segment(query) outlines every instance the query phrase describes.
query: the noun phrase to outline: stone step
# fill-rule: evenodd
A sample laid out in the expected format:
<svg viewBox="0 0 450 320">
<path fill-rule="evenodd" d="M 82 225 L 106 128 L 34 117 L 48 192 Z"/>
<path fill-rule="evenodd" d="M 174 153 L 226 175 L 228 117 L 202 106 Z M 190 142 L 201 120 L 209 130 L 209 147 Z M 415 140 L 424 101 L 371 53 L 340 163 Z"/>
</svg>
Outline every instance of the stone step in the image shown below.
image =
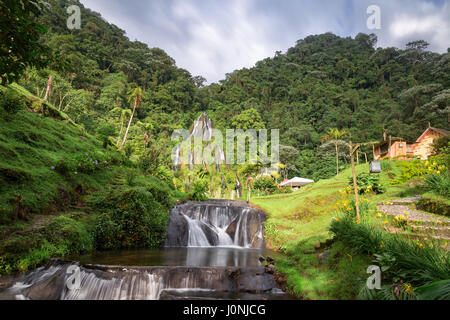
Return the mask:
<svg viewBox="0 0 450 320">
<path fill-rule="evenodd" d="M 438 224 L 442 226 L 450 226 L 450 220 L 446 217 L 440 216 L 438 217 L 429 213 L 412 208 L 410 206 L 400 205 L 394 205 L 380 204 L 378 207 L 379 212 L 394 217 L 398 216 L 402 216 L 407 217 L 408 221 L 415 224 L 428 225 L 434 225 Z"/>
<path fill-rule="evenodd" d="M 430 241 L 437 240 L 445 242 L 449 242 L 448 245 L 450 245 L 450 236 L 443 236 L 433 235 L 421 233 L 416 233 L 412 234 L 403 232 L 397 234 L 408 238 L 413 240 L 417 240 Z"/>
<path fill-rule="evenodd" d="M 422 197 L 419 195 L 417 196 L 407 198 L 395 199 L 378 204 L 381 205 L 406 205 L 406 206 L 414 204 L 419 201 L 420 201 Z"/>
<path fill-rule="evenodd" d="M 416 229 L 420 232 L 436 236 L 439 236 L 450 237 L 450 227 L 448 226 L 438 226 L 420 225 L 411 225 L 412 230 Z"/>
</svg>

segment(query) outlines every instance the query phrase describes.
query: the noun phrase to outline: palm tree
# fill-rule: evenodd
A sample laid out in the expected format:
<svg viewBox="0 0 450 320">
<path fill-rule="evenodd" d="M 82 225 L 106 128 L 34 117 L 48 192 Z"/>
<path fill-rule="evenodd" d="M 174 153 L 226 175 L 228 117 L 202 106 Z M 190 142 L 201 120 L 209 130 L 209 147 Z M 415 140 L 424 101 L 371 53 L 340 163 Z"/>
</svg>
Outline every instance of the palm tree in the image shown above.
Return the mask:
<svg viewBox="0 0 450 320">
<path fill-rule="evenodd" d="M 133 89 L 128 92 L 129 98 L 129 102 L 131 103 L 134 99 L 134 105 L 132 113 L 125 133 L 123 141 L 119 149 L 121 152 L 126 142 L 133 118 L 137 107 L 139 107 L 141 102 L 144 91 L 139 87 L 138 87 L 134 89 Z"/>
<path fill-rule="evenodd" d="M 123 109 L 119 107 L 117 107 L 112 110 L 109 112 L 116 116 L 119 114 L 120 114 L 120 127 L 119 136 L 118 134 L 116 145 L 119 146 L 121 136 L 122 136 L 123 131 L 124 127 L 125 119 L 127 116 L 131 115 L 131 110 L 129 109 Z"/>
<path fill-rule="evenodd" d="M 330 143 L 334 145 L 336 154 L 336 171 L 338 175 L 339 173 L 339 152 L 338 148 L 339 144 L 347 144 L 346 142 L 342 140 L 343 137 L 349 135 L 349 131 L 346 129 L 340 130 L 336 128 L 332 128 L 328 130 L 326 135 L 321 138 L 321 142 L 327 141 L 327 143 Z"/>
</svg>

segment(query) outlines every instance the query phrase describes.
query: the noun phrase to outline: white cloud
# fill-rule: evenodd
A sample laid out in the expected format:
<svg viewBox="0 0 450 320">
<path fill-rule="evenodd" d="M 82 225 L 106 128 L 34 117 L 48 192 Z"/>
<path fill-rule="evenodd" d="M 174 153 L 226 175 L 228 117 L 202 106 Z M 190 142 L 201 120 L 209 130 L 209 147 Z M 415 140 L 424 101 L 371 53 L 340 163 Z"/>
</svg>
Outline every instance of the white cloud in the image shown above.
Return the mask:
<svg viewBox="0 0 450 320">
<path fill-rule="evenodd" d="M 381 8 L 382 29 L 375 32 L 378 36 L 380 46 L 393 46 L 402 47 L 409 41 L 423 39 L 430 43 L 430 49 L 444 53 L 450 45 L 450 11 L 449 0 L 379 0 L 325 0 L 321 1 L 307 0 L 285 0 L 281 1 L 269 0 L 164 0 L 81 0 L 85 6 L 99 12 L 109 21 L 124 29 L 132 40 L 137 39 L 146 43 L 151 47 L 159 47 L 163 49 L 177 61 L 177 65 L 187 69 L 194 75 L 202 75 L 212 82 L 225 78 L 225 74 L 244 67 L 250 67 L 260 60 L 273 55 L 275 51 L 284 51 L 298 40 L 312 34 L 317 34 L 330 31 L 341 36 L 355 36 L 358 32 L 370 33 L 374 31 L 366 28 L 367 15 L 366 10 L 369 5 L 377 3 Z"/>
</svg>

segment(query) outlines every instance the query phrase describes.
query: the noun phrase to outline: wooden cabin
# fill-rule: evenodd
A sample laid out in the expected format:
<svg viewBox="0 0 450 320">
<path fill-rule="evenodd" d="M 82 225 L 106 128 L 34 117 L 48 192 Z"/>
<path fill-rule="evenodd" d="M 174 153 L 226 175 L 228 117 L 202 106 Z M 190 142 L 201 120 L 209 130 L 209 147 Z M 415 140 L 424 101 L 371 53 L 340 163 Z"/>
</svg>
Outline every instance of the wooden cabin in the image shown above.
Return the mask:
<svg viewBox="0 0 450 320">
<path fill-rule="evenodd" d="M 432 145 L 434 141 L 450 134 L 447 130 L 436 128 L 429 126 L 419 138 L 414 142 L 409 142 L 401 138 L 394 138 L 390 137 L 379 143 L 373 145 L 374 160 L 379 160 L 387 158 L 393 158 L 401 160 L 409 159 L 413 158 L 425 160 L 431 156 L 432 150 Z"/>
<path fill-rule="evenodd" d="M 450 134 L 450 131 L 442 129 L 436 128 L 429 126 L 425 132 L 417 139 L 414 145 L 414 155 L 423 160 L 428 159 L 432 152 L 432 145 L 434 141 Z"/>
</svg>

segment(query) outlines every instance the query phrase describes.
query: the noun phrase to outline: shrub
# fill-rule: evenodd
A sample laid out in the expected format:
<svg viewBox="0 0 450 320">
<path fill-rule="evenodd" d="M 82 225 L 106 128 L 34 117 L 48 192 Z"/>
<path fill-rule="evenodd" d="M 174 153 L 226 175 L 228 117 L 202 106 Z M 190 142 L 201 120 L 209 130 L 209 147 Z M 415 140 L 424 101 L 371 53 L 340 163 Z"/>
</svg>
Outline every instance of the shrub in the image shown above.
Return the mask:
<svg viewBox="0 0 450 320">
<path fill-rule="evenodd" d="M 426 187 L 430 190 L 435 192 L 436 193 L 445 197 L 450 197 L 450 176 L 448 173 L 442 174 L 443 173 L 439 174 L 433 174 L 426 177 L 425 182 Z"/>
<path fill-rule="evenodd" d="M 0 107 L 4 109 L 6 112 L 10 114 L 14 114 L 21 110 L 23 110 L 26 106 L 25 98 L 20 96 L 18 93 L 11 89 L 8 89 L 3 92 L 0 92 Z"/>
<path fill-rule="evenodd" d="M 439 199 L 422 197 L 417 206 L 418 209 L 437 214 L 446 215 L 446 216 L 450 216 L 450 205 Z"/>
<path fill-rule="evenodd" d="M 65 216 L 60 216 L 50 223 L 45 229 L 43 233 L 48 242 L 60 248 L 67 253 L 79 253 L 89 251 L 93 249 L 94 240 L 91 234 L 84 224 Z"/>
<path fill-rule="evenodd" d="M 191 185 L 191 190 L 189 193 L 189 197 L 191 200 L 198 201 L 206 200 L 207 198 L 206 193 L 207 195 L 207 189 L 208 185 L 206 180 L 201 179 L 196 181 Z"/>
<path fill-rule="evenodd" d="M 384 193 L 385 191 L 384 187 L 381 184 L 379 175 L 374 174 L 362 173 L 357 176 L 358 193 L 361 194 L 367 193 L 372 191 L 378 194 Z M 353 177 L 349 177 L 349 184 L 350 190 L 353 190 Z"/>
<path fill-rule="evenodd" d="M 277 187 L 275 181 L 270 177 L 266 176 L 262 176 L 255 179 L 253 186 L 253 188 L 262 192 L 270 194 L 276 191 Z"/>
<path fill-rule="evenodd" d="M 125 172 L 125 180 L 128 186 L 135 186 L 135 182 L 137 178 L 137 174 L 135 170 L 131 169 L 127 169 Z"/>
<path fill-rule="evenodd" d="M 94 204 L 104 212 L 97 220 L 95 233 L 96 237 L 96 245 L 98 249 L 129 248 L 155 248 L 160 246 L 164 240 L 168 219 L 169 204 L 171 204 L 170 195 L 163 189 L 154 186 L 147 188 L 143 187 L 133 188 L 123 191 L 114 191 L 108 194 L 103 201 L 98 201 Z"/>
<path fill-rule="evenodd" d="M 378 229 L 366 221 L 359 224 L 356 223 L 349 217 L 344 216 L 333 221 L 329 230 L 334 233 L 337 239 L 343 242 L 358 253 L 365 253 L 381 255 L 389 258 L 392 263 L 388 264 L 390 278 L 383 278 L 387 280 L 400 280 L 406 283 L 411 283 L 412 285 L 421 286 L 425 284 L 450 278 L 450 256 L 442 249 L 437 245 L 427 245 L 394 235 L 390 235 Z"/>
<path fill-rule="evenodd" d="M 107 148 L 108 145 L 111 144 L 110 139 L 112 136 L 116 135 L 116 130 L 114 126 L 108 124 L 104 124 L 97 129 L 97 133 L 99 138 L 103 143 L 103 147 L 106 148 Z"/>
<path fill-rule="evenodd" d="M 64 175 L 75 173 L 81 173 L 90 174 L 100 170 L 111 170 L 112 163 L 116 163 L 119 159 L 112 159 L 107 155 L 101 154 L 99 153 L 90 155 L 89 153 L 81 153 L 69 158 L 64 158 L 57 162 L 54 168 L 56 171 Z"/>
<path fill-rule="evenodd" d="M 120 247 L 119 234 L 120 236 L 120 226 L 116 222 L 112 220 L 111 215 L 112 214 L 107 213 L 101 214 L 97 220 L 95 231 L 95 238 L 96 248 L 102 250 L 114 249 Z"/>
</svg>

